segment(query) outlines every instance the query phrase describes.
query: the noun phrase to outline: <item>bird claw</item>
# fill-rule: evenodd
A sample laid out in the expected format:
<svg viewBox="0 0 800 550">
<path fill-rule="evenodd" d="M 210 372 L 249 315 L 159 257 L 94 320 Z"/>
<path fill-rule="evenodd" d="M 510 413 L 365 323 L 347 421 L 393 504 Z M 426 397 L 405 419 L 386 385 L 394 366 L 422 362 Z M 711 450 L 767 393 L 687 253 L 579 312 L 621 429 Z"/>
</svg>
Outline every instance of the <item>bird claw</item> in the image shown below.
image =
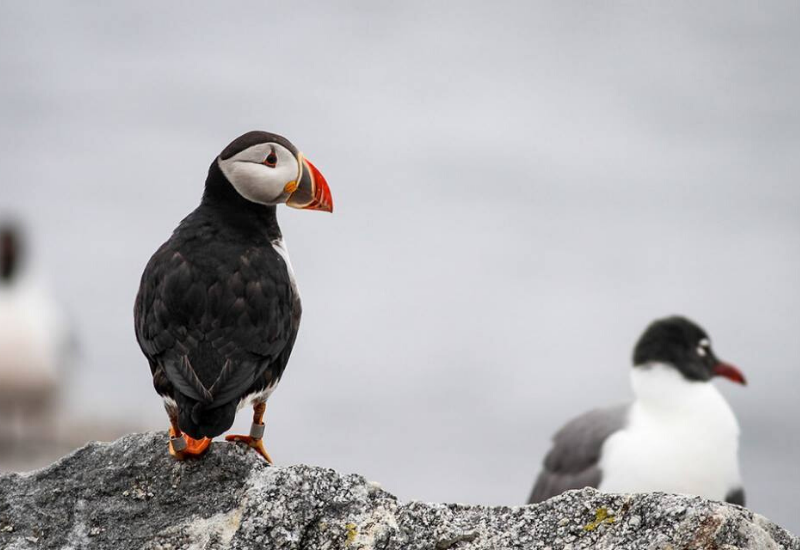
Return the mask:
<svg viewBox="0 0 800 550">
<path fill-rule="evenodd" d="M 182 461 L 188 458 L 197 458 L 205 454 L 210 446 L 212 439 L 206 438 L 196 440 L 183 433 L 180 437 L 176 437 L 174 429 L 170 428 L 169 435 L 170 433 L 169 452 L 176 460 Z M 184 442 L 181 444 L 181 439 Z"/>
<path fill-rule="evenodd" d="M 268 464 L 272 465 L 274 463 L 264 447 L 262 438 L 254 438 L 248 435 L 229 435 L 225 437 L 225 441 L 231 442 L 244 443 L 255 450 L 266 460 Z"/>
</svg>

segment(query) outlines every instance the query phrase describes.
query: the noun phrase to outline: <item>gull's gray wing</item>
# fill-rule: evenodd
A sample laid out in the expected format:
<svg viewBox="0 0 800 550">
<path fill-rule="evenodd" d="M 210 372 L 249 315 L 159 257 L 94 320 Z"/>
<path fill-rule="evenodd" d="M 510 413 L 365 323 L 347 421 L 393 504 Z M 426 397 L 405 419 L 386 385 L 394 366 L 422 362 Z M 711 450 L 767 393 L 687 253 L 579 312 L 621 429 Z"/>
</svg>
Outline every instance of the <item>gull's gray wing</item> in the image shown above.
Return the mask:
<svg viewBox="0 0 800 550">
<path fill-rule="evenodd" d="M 553 436 L 553 446 L 545 458 L 543 466 L 527 503 L 540 502 L 570 489 L 580 489 L 586 487 L 598 487 L 602 477 L 599 465 L 600 455 L 603 444 L 607 437 L 625 427 L 630 404 L 616 407 L 592 410 L 570 421 Z"/>
</svg>

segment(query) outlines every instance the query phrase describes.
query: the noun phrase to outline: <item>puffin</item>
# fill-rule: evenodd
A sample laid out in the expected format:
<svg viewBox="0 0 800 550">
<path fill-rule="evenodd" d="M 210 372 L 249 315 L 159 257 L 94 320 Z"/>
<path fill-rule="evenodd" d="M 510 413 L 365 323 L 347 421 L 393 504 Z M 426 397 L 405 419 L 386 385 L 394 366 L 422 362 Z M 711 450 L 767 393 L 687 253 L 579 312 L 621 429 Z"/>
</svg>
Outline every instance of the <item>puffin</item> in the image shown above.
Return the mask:
<svg viewBox="0 0 800 550">
<path fill-rule="evenodd" d="M 0 450 L 7 450 L 34 434 L 39 442 L 51 442 L 56 435 L 58 401 L 63 392 L 64 372 L 73 366 L 76 358 L 76 340 L 63 309 L 48 288 L 31 267 L 28 240 L 20 222 L 5 220 L 0 223 L 0 438 L 10 444 Z"/>
<path fill-rule="evenodd" d="M 287 138 L 265 131 L 250 131 L 233 140 L 211 163 L 200 205 L 181 221 L 168 240 L 152 256 L 144 269 L 134 307 L 135 336 L 148 362 L 154 387 L 163 400 L 169 420 L 169 453 L 177 460 L 201 456 L 207 451 L 213 438 L 231 429 L 237 410 L 250 405 L 254 414 L 249 435 L 228 435 L 225 440 L 244 443 L 256 450 L 270 465 L 273 461 L 263 445 L 265 404 L 282 377 L 296 340 L 301 317 L 301 301 L 289 255 L 275 213 L 280 203 L 298 209 L 333 212 L 333 202 L 329 186 L 321 173 Z"/>
<path fill-rule="evenodd" d="M 633 350 L 632 386 L 635 397 L 632 403 L 590 411 L 570 421 L 557 432 L 527 503 L 539 503 L 566 490 L 593 487 L 605 492 L 628 493 L 663 492 L 688 494 L 745 506 L 745 495 L 741 480 L 738 456 L 739 425 L 731 407 L 710 380 L 721 376 L 744 386 L 747 382 L 738 368 L 717 358 L 709 336 L 699 325 L 683 316 L 671 316 L 653 321 L 640 337 Z"/>
</svg>

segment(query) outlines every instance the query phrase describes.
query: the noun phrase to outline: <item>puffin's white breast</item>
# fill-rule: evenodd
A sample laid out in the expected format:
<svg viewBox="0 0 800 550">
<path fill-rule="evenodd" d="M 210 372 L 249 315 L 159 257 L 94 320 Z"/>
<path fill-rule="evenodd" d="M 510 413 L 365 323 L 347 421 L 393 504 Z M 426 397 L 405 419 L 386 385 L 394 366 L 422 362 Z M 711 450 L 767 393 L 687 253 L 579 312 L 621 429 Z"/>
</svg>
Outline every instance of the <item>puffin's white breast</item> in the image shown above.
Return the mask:
<svg viewBox="0 0 800 550">
<path fill-rule="evenodd" d="M 285 242 L 282 238 L 271 241 L 273 249 L 281 256 L 285 263 L 292 287 L 295 297 L 299 300 L 299 290 L 297 286 L 295 275 Z"/>
</svg>

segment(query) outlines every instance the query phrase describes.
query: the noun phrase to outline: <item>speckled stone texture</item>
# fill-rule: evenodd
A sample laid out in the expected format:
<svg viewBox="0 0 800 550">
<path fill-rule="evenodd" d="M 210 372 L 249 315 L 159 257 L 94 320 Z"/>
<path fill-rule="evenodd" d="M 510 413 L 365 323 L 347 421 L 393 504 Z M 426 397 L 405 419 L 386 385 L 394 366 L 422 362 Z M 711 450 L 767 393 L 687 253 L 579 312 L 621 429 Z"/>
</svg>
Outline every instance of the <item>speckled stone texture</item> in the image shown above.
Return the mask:
<svg viewBox="0 0 800 550">
<path fill-rule="evenodd" d="M 593 490 L 573 491 L 538 505 L 518 507 L 488 507 L 447 504 L 403 503 L 359 475 L 342 475 L 332 470 L 307 466 L 269 468 L 251 449 L 217 441 L 203 459 L 179 464 L 168 455 L 165 433 L 132 434 L 110 444 L 91 444 L 45 469 L 28 474 L 0 475 L 0 549 L 16 549 L 316 549 L 428 549 L 432 550 L 629 548 L 634 549 L 800 549 L 800 540 L 764 518 L 739 507 L 693 498 L 659 494 L 635 496 L 602 494 Z"/>
</svg>

